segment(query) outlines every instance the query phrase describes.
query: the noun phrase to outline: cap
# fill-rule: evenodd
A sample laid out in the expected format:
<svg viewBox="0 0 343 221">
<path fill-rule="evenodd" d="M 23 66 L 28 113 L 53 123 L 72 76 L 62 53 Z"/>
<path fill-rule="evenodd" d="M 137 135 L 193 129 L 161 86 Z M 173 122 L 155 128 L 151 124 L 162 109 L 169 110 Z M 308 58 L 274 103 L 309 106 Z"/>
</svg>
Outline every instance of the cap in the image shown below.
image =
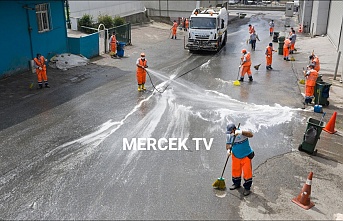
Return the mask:
<svg viewBox="0 0 343 221">
<path fill-rule="evenodd" d="M 242 49 L 241 53 L 246 53 L 247 52 L 246 49 Z"/>
<path fill-rule="evenodd" d="M 230 134 L 234 128 L 235 130 L 236 128 L 235 124 L 231 123 L 227 125 L 227 132 L 225 133 Z"/>
<path fill-rule="evenodd" d="M 273 46 L 273 43 L 269 43 L 269 46 Z"/>
<path fill-rule="evenodd" d="M 145 53 L 142 52 L 140 55 L 141 57 L 145 57 Z"/>
</svg>

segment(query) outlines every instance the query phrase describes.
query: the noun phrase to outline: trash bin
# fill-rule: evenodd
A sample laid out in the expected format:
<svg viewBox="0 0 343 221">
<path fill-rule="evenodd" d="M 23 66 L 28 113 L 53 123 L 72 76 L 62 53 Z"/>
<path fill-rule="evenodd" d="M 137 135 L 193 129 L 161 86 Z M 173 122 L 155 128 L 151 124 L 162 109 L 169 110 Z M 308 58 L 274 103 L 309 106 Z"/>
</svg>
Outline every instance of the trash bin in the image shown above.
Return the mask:
<svg viewBox="0 0 343 221">
<path fill-rule="evenodd" d="M 302 144 L 299 145 L 299 151 L 303 151 L 308 153 L 310 154 L 314 154 L 314 156 L 317 152 L 317 150 L 315 150 L 315 147 L 317 143 L 318 139 L 320 139 L 320 135 L 322 130 L 325 126 L 325 122 L 321 121 L 311 118 L 309 118 L 307 122 L 307 127 L 305 132 L 304 135 Z"/>
<path fill-rule="evenodd" d="M 271 41 L 275 42 L 278 42 L 279 32 L 275 32 L 274 30 L 273 36 L 273 40 Z"/>
<path fill-rule="evenodd" d="M 123 57 L 124 55 L 124 48 L 126 44 L 125 42 L 120 42 L 118 43 L 117 52 L 117 56 L 119 57 Z"/>
<path fill-rule="evenodd" d="M 315 98 L 314 103 L 317 104 L 324 106 L 328 106 L 329 105 L 329 101 L 327 100 L 329 97 L 330 86 L 333 85 L 328 83 L 327 83 L 323 81 L 317 81 L 316 84 L 315 88 L 314 95 Z"/>
<path fill-rule="evenodd" d="M 278 42 L 279 46 L 278 49 L 278 53 L 279 55 L 283 55 L 283 48 L 285 37 L 286 36 L 281 36 L 279 37 L 278 38 Z"/>
</svg>

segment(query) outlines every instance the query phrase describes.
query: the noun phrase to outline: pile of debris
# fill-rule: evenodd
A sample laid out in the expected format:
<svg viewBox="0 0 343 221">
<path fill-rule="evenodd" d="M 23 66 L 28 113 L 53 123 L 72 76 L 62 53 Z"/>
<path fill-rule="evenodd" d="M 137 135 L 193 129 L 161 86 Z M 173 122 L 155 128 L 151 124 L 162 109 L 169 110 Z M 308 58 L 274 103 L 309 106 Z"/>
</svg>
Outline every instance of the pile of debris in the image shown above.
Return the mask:
<svg viewBox="0 0 343 221">
<path fill-rule="evenodd" d="M 57 54 L 50 59 L 49 66 L 53 68 L 57 68 L 62 70 L 66 70 L 75 67 L 80 66 L 84 66 L 88 64 L 89 64 L 89 59 L 88 59 L 82 55 L 76 55 L 68 53 L 63 53 L 65 54 Z"/>
</svg>

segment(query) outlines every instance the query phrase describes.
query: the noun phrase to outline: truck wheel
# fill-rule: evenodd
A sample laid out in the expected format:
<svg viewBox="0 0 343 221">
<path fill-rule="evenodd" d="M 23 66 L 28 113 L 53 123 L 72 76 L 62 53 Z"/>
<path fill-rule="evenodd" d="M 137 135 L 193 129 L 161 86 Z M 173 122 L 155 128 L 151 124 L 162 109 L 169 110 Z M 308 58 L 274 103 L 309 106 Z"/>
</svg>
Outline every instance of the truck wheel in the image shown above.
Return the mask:
<svg viewBox="0 0 343 221">
<path fill-rule="evenodd" d="M 225 46 L 227 42 L 227 31 L 225 31 L 224 38 L 224 40 L 222 46 Z"/>
</svg>

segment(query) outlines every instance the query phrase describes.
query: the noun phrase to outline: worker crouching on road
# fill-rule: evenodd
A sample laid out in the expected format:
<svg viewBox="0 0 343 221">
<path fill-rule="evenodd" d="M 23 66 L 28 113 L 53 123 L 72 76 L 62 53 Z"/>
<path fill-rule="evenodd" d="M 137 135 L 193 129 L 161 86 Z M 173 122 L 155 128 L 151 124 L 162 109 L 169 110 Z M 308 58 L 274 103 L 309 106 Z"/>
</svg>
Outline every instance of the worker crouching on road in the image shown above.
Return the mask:
<svg viewBox="0 0 343 221">
<path fill-rule="evenodd" d="M 145 86 L 146 78 L 146 72 L 145 68 L 148 68 L 147 61 L 145 58 L 145 53 L 141 53 L 141 57 L 137 59 L 136 65 L 137 67 L 136 74 L 138 85 L 138 91 L 146 90 Z"/>
<path fill-rule="evenodd" d="M 243 186 L 244 188 L 243 195 L 246 196 L 251 193 L 252 177 L 252 160 L 254 156 L 254 151 L 250 146 L 248 138 L 254 137 L 252 132 L 239 129 L 236 128 L 235 124 L 228 124 L 227 128 L 227 132 L 226 149 L 232 151 L 232 178 L 233 184 L 230 190 L 237 189 L 241 187 L 241 183 L 242 171 L 243 173 L 244 182 Z M 232 142 L 235 135 L 236 137 L 233 144 Z"/>
<path fill-rule="evenodd" d="M 265 51 L 266 59 L 266 69 L 268 70 L 272 70 L 273 68 L 271 67 L 272 63 L 272 59 L 273 53 L 275 50 L 273 48 L 273 43 L 269 43 L 269 44 L 266 48 L 266 53 Z"/>
<path fill-rule="evenodd" d="M 252 75 L 250 67 L 251 67 L 251 59 L 250 52 L 246 52 L 248 51 L 246 49 L 242 49 L 243 56 L 241 58 L 241 65 L 238 67 L 241 68 L 241 76 L 239 81 L 243 81 L 244 79 L 244 75 L 247 73 L 249 77 L 249 81 L 253 81 Z"/>
<path fill-rule="evenodd" d="M 37 77 L 38 81 L 38 85 L 40 89 L 44 87 L 43 86 L 42 80 L 44 80 L 44 83 L 46 88 L 50 88 L 49 83 L 48 85 L 47 71 L 45 62 L 47 61 L 41 54 L 37 54 L 36 58 L 34 58 L 34 59 L 36 70 Z"/>
<path fill-rule="evenodd" d="M 307 71 L 305 71 L 304 75 L 306 79 L 305 88 L 305 100 L 302 104 L 307 105 L 312 102 L 312 100 L 314 97 L 314 90 L 318 76 L 318 72 L 315 70 L 314 69 L 315 64 L 310 64 Z"/>
</svg>

